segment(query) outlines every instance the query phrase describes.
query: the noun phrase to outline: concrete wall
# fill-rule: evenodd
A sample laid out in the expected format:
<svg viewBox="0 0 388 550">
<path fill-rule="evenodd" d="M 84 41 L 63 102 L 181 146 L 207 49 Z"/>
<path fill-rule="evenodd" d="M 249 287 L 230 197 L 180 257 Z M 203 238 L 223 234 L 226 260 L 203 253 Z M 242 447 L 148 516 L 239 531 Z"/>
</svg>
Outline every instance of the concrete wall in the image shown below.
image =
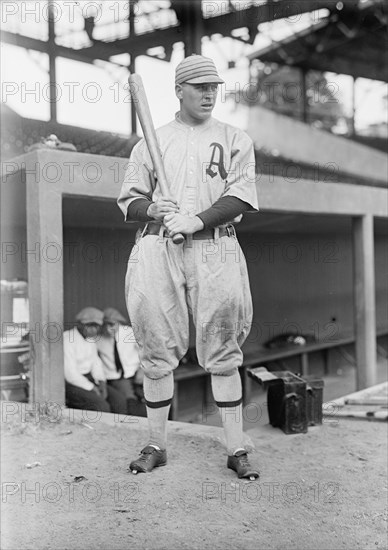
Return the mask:
<svg viewBox="0 0 388 550">
<path fill-rule="evenodd" d="M 257 148 L 277 149 L 282 157 L 311 164 L 317 163 L 321 167 L 331 168 L 336 172 L 343 172 L 363 177 L 367 179 L 387 182 L 388 160 L 386 155 L 379 151 L 315 128 L 302 122 L 298 121 L 259 106 L 251 107 L 247 131 L 253 140 Z"/>
</svg>

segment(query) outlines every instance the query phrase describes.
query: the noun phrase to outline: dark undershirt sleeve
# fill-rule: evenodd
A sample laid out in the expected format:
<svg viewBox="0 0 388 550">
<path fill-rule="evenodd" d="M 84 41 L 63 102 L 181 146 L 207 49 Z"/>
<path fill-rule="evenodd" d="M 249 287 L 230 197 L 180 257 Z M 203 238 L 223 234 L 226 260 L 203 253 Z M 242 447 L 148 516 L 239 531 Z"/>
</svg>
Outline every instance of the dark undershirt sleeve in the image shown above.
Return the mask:
<svg viewBox="0 0 388 550">
<path fill-rule="evenodd" d="M 140 198 L 131 202 L 128 207 L 127 212 L 127 219 L 130 221 L 152 221 L 154 218 L 147 216 L 147 210 L 152 202 L 148 199 L 144 198 Z"/>
<path fill-rule="evenodd" d="M 196 215 L 204 222 L 204 228 L 212 228 L 232 220 L 237 216 L 241 214 L 250 208 L 249 204 L 233 196 L 226 196 L 219 199 L 208 209 Z M 135 200 L 128 206 L 127 217 L 129 221 L 152 221 L 154 218 L 147 216 L 147 210 L 151 203 L 151 201 L 145 198 L 140 198 Z"/>
<path fill-rule="evenodd" d="M 247 210 L 251 208 L 249 204 L 234 196 L 226 196 L 219 199 L 208 209 L 196 215 L 200 218 L 204 224 L 204 229 L 213 228 L 232 220 Z"/>
</svg>

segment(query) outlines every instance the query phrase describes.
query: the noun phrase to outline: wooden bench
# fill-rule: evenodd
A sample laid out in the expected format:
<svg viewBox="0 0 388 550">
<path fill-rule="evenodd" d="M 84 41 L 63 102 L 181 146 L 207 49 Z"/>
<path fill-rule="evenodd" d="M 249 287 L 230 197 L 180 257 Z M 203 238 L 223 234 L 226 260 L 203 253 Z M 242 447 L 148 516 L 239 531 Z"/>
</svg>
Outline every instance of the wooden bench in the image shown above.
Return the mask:
<svg viewBox="0 0 388 550">
<path fill-rule="evenodd" d="M 252 390 L 252 384 L 254 381 L 247 374 L 247 367 L 252 367 L 278 361 L 280 362 L 292 357 L 298 357 L 300 360 L 300 367 L 299 371 L 302 376 L 309 374 L 309 356 L 311 353 L 323 351 L 324 355 L 324 374 L 327 375 L 329 371 L 329 350 L 333 348 L 341 348 L 355 342 L 355 338 L 352 334 L 338 339 L 302 345 L 291 345 L 286 347 L 275 349 L 271 349 L 263 347 L 250 348 L 245 351 L 243 363 L 239 370 L 241 374 L 244 400 L 244 404 L 249 402 Z M 210 375 L 202 368 L 197 364 L 187 364 L 178 366 L 174 373 L 174 394 L 171 408 L 170 419 L 177 420 L 178 416 L 179 385 L 183 381 L 198 378 L 204 378 L 204 389 L 203 402 L 205 402 L 209 391 L 210 379 Z M 378 337 L 388 334 L 388 328 L 383 328 L 376 331 Z M 343 349 L 344 356 L 347 356 L 348 360 L 355 363 L 354 358 L 347 352 Z M 287 370 L 287 366 L 283 365 L 281 370 Z"/>
</svg>

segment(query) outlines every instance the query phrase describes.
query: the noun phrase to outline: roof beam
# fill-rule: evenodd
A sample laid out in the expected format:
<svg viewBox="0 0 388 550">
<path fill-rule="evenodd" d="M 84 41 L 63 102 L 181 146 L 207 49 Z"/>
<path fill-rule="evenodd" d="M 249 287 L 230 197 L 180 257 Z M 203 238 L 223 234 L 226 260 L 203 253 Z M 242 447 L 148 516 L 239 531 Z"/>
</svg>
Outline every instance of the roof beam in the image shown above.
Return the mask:
<svg viewBox="0 0 388 550">
<path fill-rule="evenodd" d="M 320 9 L 335 9 L 336 2 L 329 0 L 313 0 L 301 2 L 290 1 L 274 2 L 271 1 L 259 6 L 252 6 L 244 10 L 239 10 L 218 16 L 210 17 L 204 19 L 204 26 L 206 35 L 219 33 L 225 35 L 229 35 L 233 29 L 244 27 L 250 28 L 254 25 L 257 26 L 263 23 L 280 19 L 292 17 L 308 12 Z"/>
<path fill-rule="evenodd" d="M 334 10 L 337 0 L 315 0 L 298 2 L 292 1 L 272 2 L 258 6 L 251 6 L 246 9 L 215 16 L 203 18 L 203 36 L 210 36 L 218 33 L 229 37 L 232 30 L 242 27 L 247 27 L 255 31 L 259 24 L 283 18 L 296 16 L 311 11 L 325 8 Z M 110 61 L 110 57 L 124 53 L 129 53 L 136 56 L 143 55 L 148 49 L 159 46 L 170 47 L 177 42 L 184 41 L 184 28 L 180 24 L 162 29 L 155 29 L 154 31 L 132 36 L 109 42 L 97 41 L 92 45 L 78 50 L 58 45 L 55 48 L 57 56 L 84 62 L 91 63 L 96 59 Z M 3 31 L 1 37 L 2 42 L 46 53 L 47 49 L 47 42 L 39 40 L 26 36 Z M 354 4 L 357 0 L 348 0 Z"/>
<path fill-rule="evenodd" d="M 25 49 L 39 51 L 47 54 L 48 49 L 47 42 L 26 36 L 13 33 L 3 30 L 1 34 L 1 42 L 21 47 Z M 81 49 L 78 51 L 73 49 L 57 45 L 55 45 L 55 51 L 57 56 L 88 63 L 93 63 L 93 59 L 90 57 L 83 54 Z"/>
</svg>

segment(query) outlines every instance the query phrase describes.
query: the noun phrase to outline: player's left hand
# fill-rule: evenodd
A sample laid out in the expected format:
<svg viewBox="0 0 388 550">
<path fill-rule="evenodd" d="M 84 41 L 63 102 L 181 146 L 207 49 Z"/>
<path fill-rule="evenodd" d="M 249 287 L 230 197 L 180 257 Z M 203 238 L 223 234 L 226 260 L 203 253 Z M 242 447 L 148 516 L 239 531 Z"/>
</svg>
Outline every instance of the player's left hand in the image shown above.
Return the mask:
<svg viewBox="0 0 388 550">
<path fill-rule="evenodd" d="M 107 399 L 108 395 L 107 383 L 104 381 L 99 381 L 99 386 L 98 386 L 101 398 L 105 400 Z"/>
<path fill-rule="evenodd" d="M 192 234 L 203 229 L 204 225 L 201 219 L 196 216 L 193 217 L 177 213 L 165 215 L 163 222 L 167 228 L 171 236 L 173 236 L 178 233 L 187 234 Z"/>
</svg>

